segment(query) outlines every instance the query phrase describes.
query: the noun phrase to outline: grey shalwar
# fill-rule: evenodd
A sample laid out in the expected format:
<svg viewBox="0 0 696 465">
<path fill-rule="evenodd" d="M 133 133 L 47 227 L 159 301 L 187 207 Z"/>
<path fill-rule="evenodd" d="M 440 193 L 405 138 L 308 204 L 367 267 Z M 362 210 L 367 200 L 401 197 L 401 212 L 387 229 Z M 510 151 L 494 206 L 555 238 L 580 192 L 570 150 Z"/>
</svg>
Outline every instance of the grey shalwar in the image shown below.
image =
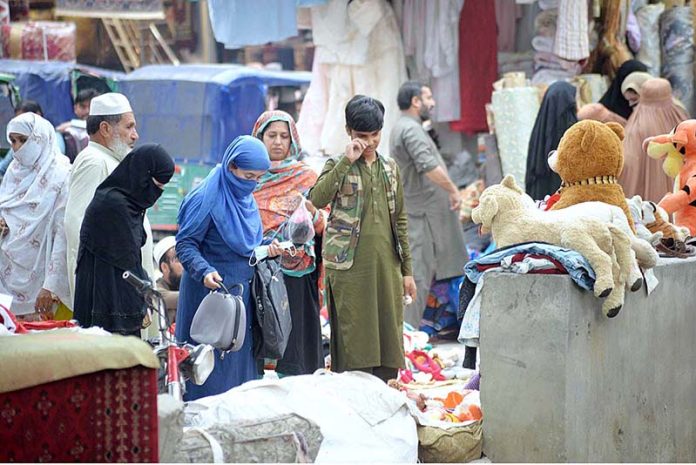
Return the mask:
<svg viewBox="0 0 696 465">
<path fill-rule="evenodd" d="M 446 166 L 434 143 L 417 118 L 403 113 L 393 129 L 390 138 L 390 153 L 399 165 L 404 192 L 404 198 L 408 216 L 409 243 L 411 247 L 414 276 L 417 287 L 417 300 L 404 309 L 404 320 L 417 328 L 421 320 L 432 281 L 457 277 L 463 275 L 463 267 L 467 261 L 467 254 L 462 227 L 457 212 L 451 211 L 447 192 L 427 178 L 426 173 L 440 166 L 446 171 Z"/>
</svg>

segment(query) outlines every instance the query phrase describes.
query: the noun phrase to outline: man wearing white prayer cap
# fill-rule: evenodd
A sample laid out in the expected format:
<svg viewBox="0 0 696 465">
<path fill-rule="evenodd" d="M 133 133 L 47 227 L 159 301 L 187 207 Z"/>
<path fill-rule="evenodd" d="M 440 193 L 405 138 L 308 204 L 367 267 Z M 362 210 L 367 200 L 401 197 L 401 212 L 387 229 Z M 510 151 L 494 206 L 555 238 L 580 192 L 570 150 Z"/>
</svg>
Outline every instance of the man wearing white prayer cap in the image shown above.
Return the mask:
<svg viewBox="0 0 696 465">
<path fill-rule="evenodd" d="M 94 196 L 97 187 L 106 179 L 133 148 L 138 138 L 135 116 L 127 97 L 119 93 L 106 93 L 92 99 L 90 105 L 90 112 L 86 122 L 87 131 L 90 139 L 88 146 L 78 154 L 73 164 L 65 216 L 65 230 L 67 242 L 67 260 L 71 299 L 70 306 L 75 297 L 75 273 L 78 255 L 80 230 L 85 212 Z M 150 275 L 150 279 L 154 279 L 152 231 L 146 215 L 143 222 L 147 237 L 146 243 L 142 249 L 142 264 L 145 271 Z"/>
</svg>

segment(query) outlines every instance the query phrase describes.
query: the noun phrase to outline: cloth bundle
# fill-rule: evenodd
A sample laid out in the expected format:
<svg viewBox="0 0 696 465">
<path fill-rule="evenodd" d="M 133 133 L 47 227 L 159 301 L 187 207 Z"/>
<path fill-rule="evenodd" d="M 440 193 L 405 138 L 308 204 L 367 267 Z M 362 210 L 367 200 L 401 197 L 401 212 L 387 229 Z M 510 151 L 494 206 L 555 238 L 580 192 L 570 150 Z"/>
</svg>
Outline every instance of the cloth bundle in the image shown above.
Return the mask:
<svg viewBox="0 0 696 465">
<path fill-rule="evenodd" d="M 43 60 L 76 61 L 76 27 L 74 22 L 55 22 L 37 21 L 34 22 L 6 24 L 1 26 L 3 57 L 28 60 Z"/>
<path fill-rule="evenodd" d="M 696 103 L 694 99 L 693 81 L 694 77 L 694 43 L 693 34 L 694 30 L 692 21 L 693 15 L 691 7 L 676 7 L 665 11 L 660 17 L 661 69 L 661 75 L 670 81 L 673 89 L 674 96 L 684 104 L 688 112 L 693 115 L 696 110 Z"/>
<path fill-rule="evenodd" d="M 534 51 L 518 53 L 502 52 L 498 51 L 498 71 L 500 75 L 503 75 L 510 72 L 524 72 L 526 76 L 532 76 L 534 73 Z"/>
<path fill-rule="evenodd" d="M 528 146 L 530 137 L 540 105 L 539 90 L 534 87 L 516 87 L 494 91 L 492 98 L 492 107 L 495 120 L 496 134 L 502 168 L 503 176 L 510 174 L 514 176 L 518 183 L 522 184 L 525 177 Z"/>
<path fill-rule="evenodd" d="M 548 85 L 558 80 L 570 79 L 581 72 L 581 67 L 578 62 L 589 55 L 589 40 L 587 22 L 587 5 L 585 1 L 566 0 L 562 1 L 554 1 L 538 2 L 542 10 L 535 19 L 535 36 L 532 40 L 532 47 L 535 51 L 534 62 L 535 73 L 532 78 L 532 83 Z"/>
<path fill-rule="evenodd" d="M 659 22 L 660 16 L 665 10 L 664 4 L 659 3 L 644 6 L 637 11 L 636 15 L 641 34 L 641 46 L 635 58 L 645 64 L 648 68 L 648 72 L 654 76 L 659 76 L 661 64 Z"/>
<path fill-rule="evenodd" d="M 607 90 L 608 88 L 608 83 L 605 77 L 599 74 L 582 74 L 575 77 L 572 82 L 578 89 L 578 94 L 579 108 L 590 103 L 597 103 Z"/>
</svg>

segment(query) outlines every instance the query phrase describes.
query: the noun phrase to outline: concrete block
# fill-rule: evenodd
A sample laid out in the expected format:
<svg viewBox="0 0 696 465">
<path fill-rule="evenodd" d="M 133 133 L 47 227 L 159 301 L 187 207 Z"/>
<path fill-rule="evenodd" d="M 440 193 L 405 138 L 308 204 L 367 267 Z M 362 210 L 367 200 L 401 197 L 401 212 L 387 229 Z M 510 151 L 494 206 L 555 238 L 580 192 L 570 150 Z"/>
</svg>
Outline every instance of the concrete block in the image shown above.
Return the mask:
<svg viewBox="0 0 696 465">
<path fill-rule="evenodd" d="M 649 297 L 642 291 L 628 294 L 622 312 L 615 319 L 608 319 L 601 313 L 601 302 L 590 293 L 580 289 L 566 276 L 497 274 L 487 277 L 482 293 L 480 332 L 481 369 L 481 397 L 484 414 L 484 453 L 494 462 L 696 462 L 696 261 L 671 261 L 656 268 L 655 273 L 661 283 Z"/>
</svg>

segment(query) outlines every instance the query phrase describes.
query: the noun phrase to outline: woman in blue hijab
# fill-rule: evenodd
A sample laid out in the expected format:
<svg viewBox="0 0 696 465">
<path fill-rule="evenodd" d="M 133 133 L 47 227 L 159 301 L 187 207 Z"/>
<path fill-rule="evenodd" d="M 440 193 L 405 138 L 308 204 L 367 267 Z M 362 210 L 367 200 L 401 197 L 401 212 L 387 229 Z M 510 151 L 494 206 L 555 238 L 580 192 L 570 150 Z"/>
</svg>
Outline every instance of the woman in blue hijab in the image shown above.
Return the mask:
<svg viewBox="0 0 696 465">
<path fill-rule="evenodd" d="M 227 353 L 223 359 L 216 357 L 214 371 L 203 385 L 198 386 L 188 383 L 185 400 L 194 400 L 202 397 L 219 394 L 258 377 L 258 371 L 252 352 L 253 345 L 251 328 L 252 316 L 252 305 L 250 295 L 250 283 L 253 276 L 253 269 L 249 264 L 249 259 L 254 249 L 261 244 L 263 239 L 261 218 L 253 194 L 258 180 L 270 167 L 270 161 L 265 147 L 261 141 L 250 136 L 239 136 L 226 149 L 221 164 L 215 167 L 201 184 L 186 196 L 180 208 L 178 217 L 179 231 L 176 237 L 176 251 L 184 270 L 181 280 L 176 322 L 176 336 L 178 340 L 197 344 L 190 336 L 191 323 L 200 303 L 210 290 L 218 288 L 221 280 L 229 290 L 234 284 L 243 284 L 243 297 L 247 313 L 247 329 L 243 346 L 239 351 Z M 275 247 L 270 247 L 269 256 L 275 256 L 279 250 Z"/>
</svg>

